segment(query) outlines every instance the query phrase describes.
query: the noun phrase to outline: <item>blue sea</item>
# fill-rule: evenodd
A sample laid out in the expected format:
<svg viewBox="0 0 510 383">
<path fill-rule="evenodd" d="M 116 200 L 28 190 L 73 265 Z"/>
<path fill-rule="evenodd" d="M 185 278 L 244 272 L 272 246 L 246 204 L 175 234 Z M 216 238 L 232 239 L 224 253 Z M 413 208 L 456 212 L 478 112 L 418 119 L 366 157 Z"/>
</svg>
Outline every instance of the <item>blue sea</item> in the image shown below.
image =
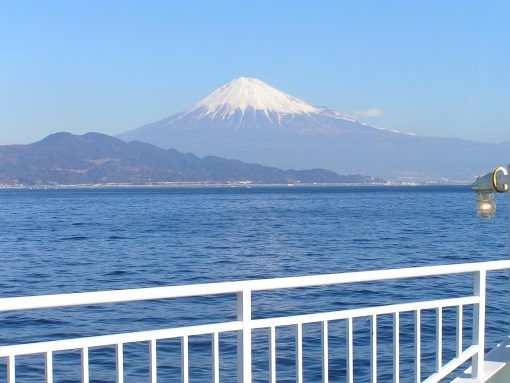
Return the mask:
<svg viewBox="0 0 510 383">
<path fill-rule="evenodd" d="M 328 187 L 160 189 L 0 190 L 0 296 L 4 297 L 215 282 L 495 260 L 508 258 L 508 219 L 505 199 L 498 195 L 498 213 L 493 221 L 482 221 L 476 218 L 474 196 L 469 187 L 453 186 L 375 187 Z M 0 313 L 0 344 L 11 344 L 163 328 L 235 319 L 235 298 L 230 296 L 207 297 L 58 309 Z M 254 294 L 253 318 L 289 315 L 472 294 L 472 279 L 469 275 L 444 277 L 290 290 L 282 292 Z M 488 278 L 487 348 L 493 347 L 509 333 L 508 272 L 492 272 Z M 277 373 L 279 382 L 295 382 L 294 330 L 289 327 L 277 328 Z M 345 382 L 346 324 L 342 321 L 330 322 L 330 382 Z M 190 337 L 190 382 L 211 382 L 210 353 L 210 336 Z M 320 325 L 304 325 L 304 382 L 320 382 Z M 363 318 L 354 320 L 355 382 L 369 382 L 369 321 Z M 158 342 L 158 377 L 161 382 L 180 382 L 180 340 Z M 125 382 L 148 382 L 148 344 L 125 345 Z M 391 382 L 392 316 L 380 316 L 379 321 L 379 377 L 381 382 Z M 115 382 L 114 347 L 90 350 L 91 382 Z M 411 382 L 413 366 L 413 313 L 403 313 L 401 317 L 401 381 Z M 74 351 L 54 354 L 54 382 L 80 382 L 80 354 Z M 254 382 L 268 381 L 268 331 L 260 330 L 253 333 Z M 236 382 L 235 333 L 220 336 L 220 378 L 222 382 Z M 17 382 L 44 382 L 43 355 L 16 358 Z M 433 370 L 435 312 L 423 311 L 423 361 L 424 377 Z M 455 309 L 444 309 L 444 361 L 454 356 Z M 471 311 L 466 307 L 464 344 L 470 343 Z M 0 361 L 0 382 L 5 382 L 5 363 Z"/>
</svg>

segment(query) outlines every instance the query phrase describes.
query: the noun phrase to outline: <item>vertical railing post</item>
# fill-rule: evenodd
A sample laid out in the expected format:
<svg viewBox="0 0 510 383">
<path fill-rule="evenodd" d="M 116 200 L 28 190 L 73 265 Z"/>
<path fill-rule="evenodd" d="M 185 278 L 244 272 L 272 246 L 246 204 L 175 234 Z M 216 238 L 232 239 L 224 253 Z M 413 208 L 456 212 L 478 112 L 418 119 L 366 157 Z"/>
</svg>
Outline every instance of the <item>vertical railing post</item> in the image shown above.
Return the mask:
<svg viewBox="0 0 510 383">
<path fill-rule="evenodd" d="M 378 360 L 377 353 L 378 344 L 377 339 L 378 338 L 377 331 L 377 315 L 371 315 L 371 335 L 370 339 L 371 357 L 370 370 L 371 368 L 370 377 L 370 383 L 377 383 L 377 373 L 378 369 L 377 364 Z"/>
<path fill-rule="evenodd" d="M 473 358 L 472 369 L 472 376 L 477 379 L 481 379 L 484 374 L 484 364 L 485 342 L 485 317 L 486 295 L 486 270 L 481 270 L 474 273 L 474 295 L 479 298 L 479 302 L 474 305 L 473 318 L 473 345 L 477 345 L 478 351 Z"/>
<path fill-rule="evenodd" d="M 88 347 L 85 347 L 81 349 L 81 383 L 89 383 L 89 352 Z"/>
<path fill-rule="evenodd" d="M 400 313 L 396 311 L 393 315 L 394 320 L 393 327 L 393 383 L 400 383 Z"/>
<path fill-rule="evenodd" d="M 296 356 L 295 360 L 296 368 L 296 383 L 303 383 L 303 328 L 302 323 L 297 323 L 295 327 L 295 336 L 296 334 L 295 342 Z"/>
<path fill-rule="evenodd" d="M 220 379 L 219 370 L 220 363 L 219 344 L 219 334 L 218 332 L 214 332 L 212 336 L 212 361 L 213 383 L 219 383 Z"/>
<path fill-rule="evenodd" d="M 322 383 L 329 383 L 329 338 L 328 321 L 326 320 L 321 323 L 321 338 L 322 342 L 321 346 L 322 352 Z"/>
<path fill-rule="evenodd" d="M 124 383 L 124 370 L 123 343 L 118 343 L 116 346 L 116 383 Z"/>
<path fill-rule="evenodd" d="M 276 383 L 276 328 L 273 326 L 270 327 L 269 351 L 269 383 Z"/>
<path fill-rule="evenodd" d="M 463 351 L 463 307 L 464 306 L 461 305 L 457 306 L 456 321 L 457 324 L 456 329 L 456 357 L 459 359 Z"/>
<path fill-rule="evenodd" d="M 421 383 L 421 347 L 422 349 L 421 342 L 421 310 L 417 309 L 415 313 L 414 336 L 415 350 L 414 360 L 415 358 L 415 376 L 414 383 Z"/>
<path fill-rule="evenodd" d="M 189 336 L 185 335 L 181 337 L 181 383 L 189 383 Z"/>
<path fill-rule="evenodd" d="M 238 383 L 251 383 L 252 366 L 251 359 L 251 300 L 251 290 L 245 289 L 242 291 L 237 293 L 237 320 L 243 322 L 243 326 L 242 330 L 238 331 L 237 340 L 238 379 Z"/>
<path fill-rule="evenodd" d="M 349 317 L 346 324 L 347 328 L 346 341 L 346 379 L 347 383 L 354 383 L 354 355 L 353 344 L 354 346 L 353 337 L 353 318 Z"/>
<path fill-rule="evenodd" d="M 7 383 L 15 383 L 15 357 L 14 355 L 10 355 L 7 359 Z"/>
<path fill-rule="evenodd" d="M 157 368 L 157 343 L 156 339 L 151 339 L 149 342 L 149 369 L 150 383 L 157 383 L 157 377 L 158 373 Z"/>
<path fill-rule="evenodd" d="M 442 358 L 443 350 L 443 310 L 441 306 L 436 309 L 436 372 L 440 372 L 443 366 Z"/>
<path fill-rule="evenodd" d="M 51 351 L 47 351 L 45 357 L 45 383 L 53 383 L 53 355 Z"/>
</svg>

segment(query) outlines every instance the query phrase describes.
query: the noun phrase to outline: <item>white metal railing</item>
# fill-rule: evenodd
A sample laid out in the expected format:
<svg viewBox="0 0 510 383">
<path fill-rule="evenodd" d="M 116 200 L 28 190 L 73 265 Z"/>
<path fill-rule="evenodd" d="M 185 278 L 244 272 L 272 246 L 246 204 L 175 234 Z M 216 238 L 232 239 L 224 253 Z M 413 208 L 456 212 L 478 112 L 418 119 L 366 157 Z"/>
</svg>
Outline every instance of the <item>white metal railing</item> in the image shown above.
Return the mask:
<svg viewBox="0 0 510 383">
<path fill-rule="evenodd" d="M 189 381 L 188 345 L 189 337 L 200 335 L 210 335 L 212 348 L 212 377 L 214 383 L 219 383 L 219 334 L 229 332 L 237 332 L 238 381 L 244 383 L 252 382 L 252 330 L 265 328 L 269 329 L 269 382 L 276 383 L 276 328 L 282 326 L 295 326 L 296 343 L 296 382 L 303 382 L 303 324 L 321 323 L 322 365 L 322 382 L 329 382 L 329 341 L 328 322 L 335 320 L 345 320 L 347 324 L 346 345 L 347 349 L 346 378 L 348 383 L 354 383 L 353 322 L 355 318 L 366 317 L 370 319 L 371 383 L 377 383 L 377 320 L 379 315 L 388 314 L 393 315 L 393 383 L 400 383 L 400 314 L 406 312 L 414 312 L 414 383 L 437 383 L 472 358 L 472 376 L 483 381 L 485 334 L 486 276 L 488 271 L 510 269 L 510 260 L 487 262 L 346 273 L 232 282 L 95 292 L 4 298 L 0 299 L 0 312 L 99 304 L 229 294 L 237 294 L 237 319 L 233 321 L 164 329 L 4 346 L 0 346 L 0 358 L 7 358 L 7 383 L 15 383 L 15 357 L 22 355 L 45 354 L 45 382 L 53 382 L 53 352 L 68 350 L 81 350 L 81 379 L 83 383 L 89 383 L 89 348 L 116 346 L 116 381 L 120 383 L 124 382 L 123 347 L 126 343 L 148 342 L 150 382 L 157 383 L 157 341 L 164 339 L 181 339 L 181 381 L 185 383 Z M 256 292 L 282 289 L 401 279 L 469 273 L 474 275 L 473 292 L 469 296 L 437 300 L 413 302 L 291 316 L 252 319 L 252 293 Z M 421 360 L 421 314 L 423 310 L 436 310 L 436 321 L 435 373 L 426 377 L 422 377 Z M 456 356 L 446 363 L 443 359 L 443 309 L 448 307 L 456 308 Z M 463 318 L 464 306 L 473 305 L 473 342 L 467 349 L 463 348 Z"/>
</svg>

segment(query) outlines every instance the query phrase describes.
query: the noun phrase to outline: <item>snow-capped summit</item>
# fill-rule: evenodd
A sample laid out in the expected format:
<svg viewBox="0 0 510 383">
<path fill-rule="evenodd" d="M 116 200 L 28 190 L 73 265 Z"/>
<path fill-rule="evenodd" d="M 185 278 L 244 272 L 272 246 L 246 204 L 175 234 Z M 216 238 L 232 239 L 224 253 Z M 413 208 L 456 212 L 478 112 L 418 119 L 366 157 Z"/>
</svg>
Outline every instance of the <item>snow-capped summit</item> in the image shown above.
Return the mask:
<svg viewBox="0 0 510 383">
<path fill-rule="evenodd" d="M 287 94 L 271 86 L 256 78 L 239 77 L 217 89 L 184 112 L 185 116 L 196 112 L 200 113 L 200 117 L 219 118 L 225 119 L 233 116 L 239 112 L 243 115 L 249 109 L 263 112 L 268 117 L 273 114 L 282 115 L 320 113 L 321 109 L 310 105 L 300 99 Z"/>
</svg>

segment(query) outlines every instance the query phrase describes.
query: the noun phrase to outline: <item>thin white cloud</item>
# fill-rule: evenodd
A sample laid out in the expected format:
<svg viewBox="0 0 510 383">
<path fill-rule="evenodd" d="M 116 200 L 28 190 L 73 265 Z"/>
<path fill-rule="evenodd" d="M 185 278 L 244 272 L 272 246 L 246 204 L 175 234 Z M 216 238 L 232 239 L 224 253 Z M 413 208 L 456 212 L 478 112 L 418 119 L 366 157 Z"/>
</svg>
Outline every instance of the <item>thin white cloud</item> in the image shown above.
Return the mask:
<svg viewBox="0 0 510 383">
<path fill-rule="evenodd" d="M 364 110 L 360 110 L 354 111 L 353 115 L 358 118 L 370 118 L 382 116 L 384 115 L 384 111 L 380 109 L 376 108 L 369 108 L 371 109 Z"/>
</svg>

